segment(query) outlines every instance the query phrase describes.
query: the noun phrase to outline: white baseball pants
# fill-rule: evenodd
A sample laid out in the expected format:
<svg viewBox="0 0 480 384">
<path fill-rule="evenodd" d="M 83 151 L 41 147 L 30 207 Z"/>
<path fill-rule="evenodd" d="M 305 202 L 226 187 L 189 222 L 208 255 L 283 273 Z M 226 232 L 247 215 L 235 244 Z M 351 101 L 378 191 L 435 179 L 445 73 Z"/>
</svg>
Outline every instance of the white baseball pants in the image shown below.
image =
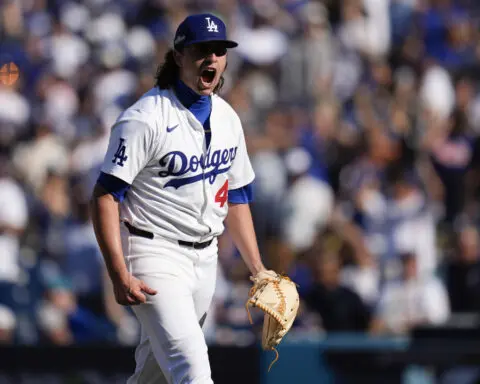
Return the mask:
<svg viewBox="0 0 480 384">
<path fill-rule="evenodd" d="M 132 307 L 141 325 L 141 339 L 135 353 L 136 367 L 135 371 L 126 384 L 213 384 L 205 339 L 199 322 L 203 320 L 211 302 L 215 287 L 217 260 L 217 243 L 216 238 L 209 247 L 200 250 L 181 246 L 175 241 L 159 238 L 150 239 L 132 235 L 121 225 L 122 246 L 127 266 L 132 274 L 157 291 L 155 296 L 147 296 L 147 303 Z"/>
</svg>

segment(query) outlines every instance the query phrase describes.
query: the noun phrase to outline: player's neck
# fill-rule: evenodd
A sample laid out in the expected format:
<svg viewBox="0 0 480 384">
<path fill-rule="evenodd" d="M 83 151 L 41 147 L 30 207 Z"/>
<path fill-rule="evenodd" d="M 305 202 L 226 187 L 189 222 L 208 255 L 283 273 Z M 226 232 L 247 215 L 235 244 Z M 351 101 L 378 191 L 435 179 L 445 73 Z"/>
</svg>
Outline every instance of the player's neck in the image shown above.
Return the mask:
<svg viewBox="0 0 480 384">
<path fill-rule="evenodd" d="M 206 95 L 201 95 L 197 93 L 187 85 L 183 81 L 179 79 L 175 86 L 175 90 L 178 98 L 183 105 L 189 110 L 194 104 L 196 108 L 203 108 L 201 107 L 209 108 L 211 103 L 210 96 Z"/>
<path fill-rule="evenodd" d="M 178 80 L 176 85 L 175 90 L 177 97 L 180 101 L 197 119 L 203 126 L 210 115 L 211 111 L 212 102 L 210 97 L 206 95 L 204 96 L 196 93 L 182 81 Z"/>
</svg>

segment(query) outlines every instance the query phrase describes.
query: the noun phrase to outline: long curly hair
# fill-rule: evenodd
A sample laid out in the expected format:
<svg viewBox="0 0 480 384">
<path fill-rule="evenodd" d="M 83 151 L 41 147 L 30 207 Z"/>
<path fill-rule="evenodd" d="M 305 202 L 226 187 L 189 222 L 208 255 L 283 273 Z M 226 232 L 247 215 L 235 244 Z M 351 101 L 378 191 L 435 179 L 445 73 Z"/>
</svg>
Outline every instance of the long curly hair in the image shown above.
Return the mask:
<svg viewBox="0 0 480 384">
<path fill-rule="evenodd" d="M 157 70 L 155 77 L 155 85 L 160 89 L 168 89 L 173 87 L 178 79 L 180 74 L 180 69 L 175 60 L 174 55 L 174 49 L 169 49 L 166 53 L 164 57 L 164 62 L 160 64 Z M 222 75 L 217 85 L 214 89 L 213 93 L 218 93 L 224 85 L 225 79 Z"/>
</svg>

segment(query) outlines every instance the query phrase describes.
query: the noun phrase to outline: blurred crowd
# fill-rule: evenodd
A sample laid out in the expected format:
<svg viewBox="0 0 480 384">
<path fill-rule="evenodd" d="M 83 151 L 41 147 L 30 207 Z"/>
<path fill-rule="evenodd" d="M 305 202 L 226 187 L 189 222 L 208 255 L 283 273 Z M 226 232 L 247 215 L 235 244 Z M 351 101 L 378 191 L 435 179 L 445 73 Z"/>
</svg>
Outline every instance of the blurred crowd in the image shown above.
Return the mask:
<svg viewBox="0 0 480 384">
<path fill-rule="evenodd" d="M 239 47 L 229 52 L 225 86 L 220 95 L 229 101 L 242 120 L 256 176 L 253 214 L 261 250 L 267 266 L 290 276 L 298 283 L 302 301 L 300 314 L 294 326 L 299 331 L 333 332 L 337 331 L 403 335 L 420 326 L 439 325 L 461 319 L 474 323 L 480 313 L 479 203 L 480 139 L 480 3 L 472 0 L 2 0 L 0 10 L 0 343 L 64 345 L 93 342 L 136 344 L 139 329 L 129 309 L 116 305 L 92 228 L 88 204 L 108 142 L 110 128 L 120 112 L 153 86 L 155 72 L 170 45 L 177 26 L 190 12 L 211 11 L 224 19 Z M 210 343 L 245 345 L 256 341 L 261 321 L 251 328 L 244 305 L 250 287 L 249 274 L 226 232 L 219 240 L 220 248 L 217 288 L 205 330 Z"/>
</svg>

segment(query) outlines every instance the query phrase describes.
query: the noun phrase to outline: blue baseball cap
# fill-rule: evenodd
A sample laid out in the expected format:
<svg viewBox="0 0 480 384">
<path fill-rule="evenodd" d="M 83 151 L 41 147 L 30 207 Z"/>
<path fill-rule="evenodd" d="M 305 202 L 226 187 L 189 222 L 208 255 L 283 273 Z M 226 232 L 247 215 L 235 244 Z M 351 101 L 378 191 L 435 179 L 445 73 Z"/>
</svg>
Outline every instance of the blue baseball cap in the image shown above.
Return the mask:
<svg viewBox="0 0 480 384">
<path fill-rule="evenodd" d="M 179 50 L 186 46 L 193 44 L 207 42 L 223 42 L 227 48 L 233 48 L 239 45 L 237 42 L 227 39 L 226 27 L 223 21 L 219 18 L 211 14 L 206 13 L 204 14 L 197 14 L 188 16 L 179 26 L 177 29 L 174 40 L 174 49 Z"/>
</svg>

